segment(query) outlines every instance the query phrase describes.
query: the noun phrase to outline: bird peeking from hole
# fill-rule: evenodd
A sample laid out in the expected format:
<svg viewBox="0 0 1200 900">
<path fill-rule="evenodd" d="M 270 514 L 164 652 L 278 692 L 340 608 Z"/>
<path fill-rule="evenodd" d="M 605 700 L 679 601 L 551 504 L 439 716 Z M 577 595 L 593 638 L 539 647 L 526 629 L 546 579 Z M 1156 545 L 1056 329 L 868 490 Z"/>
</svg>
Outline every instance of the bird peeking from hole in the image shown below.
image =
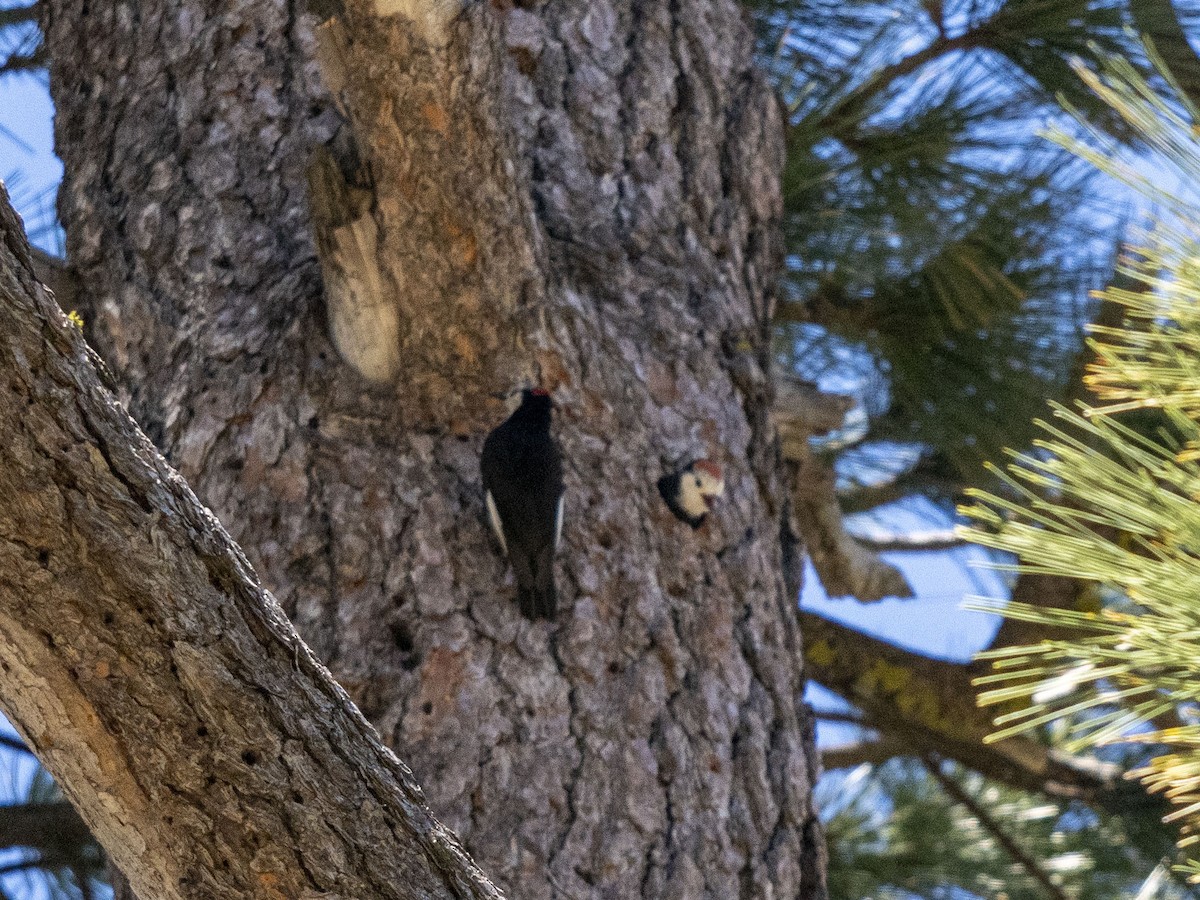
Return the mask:
<svg viewBox="0 0 1200 900">
<path fill-rule="evenodd" d="M 710 501 L 723 496 L 725 484 L 721 468 L 710 460 L 699 459 L 689 463 L 673 474 L 664 476 L 658 480 L 657 487 L 664 501 L 675 516 L 695 529 L 702 527 L 710 510 Z"/>
<path fill-rule="evenodd" d="M 517 601 L 521 613 L 529 619 L 554 618 L 557 604 L 553 570 L 553 559 L 561 540 L 564 506 L 564 486 L 560 451 L 551 431 L 553 403 L 548 392 L 540 389 L 526 389 L 520 392 L 520 404 L 509 418 L 487 436 L 482 450 L 481 473 L 489 521 L 503 551 L 512 564 L 517 584 Z"/>
</svg>

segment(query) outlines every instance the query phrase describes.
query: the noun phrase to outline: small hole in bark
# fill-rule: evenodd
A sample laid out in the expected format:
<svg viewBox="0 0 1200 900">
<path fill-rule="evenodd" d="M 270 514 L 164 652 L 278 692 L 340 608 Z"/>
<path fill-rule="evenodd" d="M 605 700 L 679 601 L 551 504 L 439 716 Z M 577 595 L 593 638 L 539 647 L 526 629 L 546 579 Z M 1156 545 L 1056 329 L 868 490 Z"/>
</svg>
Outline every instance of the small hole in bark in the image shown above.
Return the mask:
<svg viewBox="0 0 1200 900">
<path fill-rule="evenodd" d="M 206 726 L 201 725 L 196 728 L 196 736 L 203 738 L 208 736 L 209 732 Z"/>
<path fill-rule="evenodd" d="M 607 531 L 603 531 L 596 536 L 597 542 L 602 549 L 611 549 L 614 545 L 614 540 L 612 534 Z"/>
<path fill-rule="evenodd" d="M 392 636 L 396 647 L 403 653 L 408 654 L 414 650 L 414 640 L 410 630 L 404 623 L 393 623 L 390 627 Z"/>
<path fill-rule="evenodd" d="M 299 805 L 304 805 L 304 799 L 302 795 L 298 792 L 292 792 L 292 798 L 293 802 Z"/>
<path fill-rule="evenodd" d="M 309 419 L 307 423 L 307 427 L 313 430 L 315 430 L 319 428 L 320 421 L 318 416 L 314 415 Z"/>
<path fill-rule="evenodd" d="M 422 706 L 423 713 L 427 715 L 432 713 L 433 706 L 432 702 L 426 701 Z"/>
<path fill-rule="evenodd" d="M 42 636 L 48 648 L 53 649 L 57 646 L 54 638 L 49 632 L 43 632 Z"/>
<path fill-rule="evenodd" d="M 206 787 L 213 787 L 217 782 L 216 777 L 211 775 L 206 778 Z"/>
<path fill-rule="evenodd" d="M 620 672 L 620 666 L 618 662 L 614 661 L 609 663 L 608 667 L 608 672 L 611 674 L 616 674 Z"/>
<path fill-rule="evenodd" d="M 154 627 L 158 624 L 155 618 L 151 616 L 144 617 L 144 622 L 147 626 Z"/>
<path fill-rule="evenodd" d="M 523 75 L 527 77 L 531 77 L 536 73 L 538 65 L 538 59 L 533 53 L 524 48 L 515 48 L 509 51 L 516 65 L 518 71 Z"/>
<path fill-rule="evenodd" d="M 43 568 L 47 568 L 50 558 L 50 550 L 42 548 L 38 552 L 37 557 L 39 566 Z"/>
<path fill-rule="evenodd" d="M 105 612 L 102 618 L 102 621 L 105 626 L 109 626 L 113 625 L 115 620 L 115 616 L 110 612 Z"/>
<path fill-rule="evenodd" d="M 263 375 L 267 375 L 269 368 L 269 362 L 264 360 L 259 369 L 259 374 Z"/>
<path fill-rule="evenodd" d="M 249 766 L 254 766 L 258 764 L 259 760 L 259 755 L 254 750 L 248 749 L 242 752 L 241 757 L 244 763 L 245 763 Z"/>
</svg>

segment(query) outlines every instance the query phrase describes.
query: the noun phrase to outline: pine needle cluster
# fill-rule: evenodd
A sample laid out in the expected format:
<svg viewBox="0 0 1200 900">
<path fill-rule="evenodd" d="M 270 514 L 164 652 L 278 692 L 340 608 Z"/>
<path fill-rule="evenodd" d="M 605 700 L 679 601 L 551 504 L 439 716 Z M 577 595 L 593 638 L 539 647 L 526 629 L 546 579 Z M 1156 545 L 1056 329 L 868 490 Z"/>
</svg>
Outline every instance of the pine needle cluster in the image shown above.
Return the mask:
<svg viewBox="0 0 1200 900">
<path fill-rule="evenodd" d="M 1056 725 L 1068 750 L 1128 747 L 1137 761 L 1129 775 L 1168 798 L 1190 857 L 1187 875 L 1200 882 L 1196 844 L 1200 842 L 1200 203 L 1200 119 L 1182 91 L 1177 104 L 1164 99 L 1130 63 L 1111 57 L 1097 70 L 1076 66 L 1085 83 L 1138 139 L 1138 151 L 1129 152 L 1104 128 L 1081 123 L 1082 137 L 1058 129 L 1050 137 L 1142 194 L 1155 208 L 1154 221 L 1123 256 L 1118 281 L 1100 297 L 1120 310 L 1119 325 L 1095 328 L 1089 343 L 1095 356 L 1084 379 L 1092 398 L 1075 409 L 1055 405 L 1052 420 L 1038 422 L 1042 435 L 1032 452 L 1015 455 L 995 493 L 975 492 L 976 504 L 963 511 L 975 522 L 969 536 L 978 543 L 1016 556 L 1016 570 L 1088 579 L 1100 586 L 1104 604 L 1096 611 L 1060 610 L 1011 603 L 999 610 L 1006 616 L 1051 626 L 1061 637 L 1022 647 L 1006 647 L 985 654 L 995 671 L 979 679 L 981 704 L 1004 704 L 995 739 Z"/>
</svg>

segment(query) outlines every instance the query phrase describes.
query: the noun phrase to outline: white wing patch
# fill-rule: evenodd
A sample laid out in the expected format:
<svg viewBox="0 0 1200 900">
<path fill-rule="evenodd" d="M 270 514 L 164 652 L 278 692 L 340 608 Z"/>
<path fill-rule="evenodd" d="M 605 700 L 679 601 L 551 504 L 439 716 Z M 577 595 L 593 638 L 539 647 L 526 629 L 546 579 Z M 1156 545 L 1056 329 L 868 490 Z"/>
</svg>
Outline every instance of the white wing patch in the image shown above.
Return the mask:
<svg viewBox="0 0 1200 900">
<path fill-rule="evenodd" d="M 507 545 L 501 520 L 491 492 L 489 490 L 486 494 L 486 505 L 491 526 L 502 548 L 503 554 L 508 555 Z"/>
<path fill-rule="evenodd" d="M 564 509 L 565 491 L 559 498 L 556 509 L 555 522 L 554 552 L 557 553 L 561 540 L 564 515 Z"/>
</svg>

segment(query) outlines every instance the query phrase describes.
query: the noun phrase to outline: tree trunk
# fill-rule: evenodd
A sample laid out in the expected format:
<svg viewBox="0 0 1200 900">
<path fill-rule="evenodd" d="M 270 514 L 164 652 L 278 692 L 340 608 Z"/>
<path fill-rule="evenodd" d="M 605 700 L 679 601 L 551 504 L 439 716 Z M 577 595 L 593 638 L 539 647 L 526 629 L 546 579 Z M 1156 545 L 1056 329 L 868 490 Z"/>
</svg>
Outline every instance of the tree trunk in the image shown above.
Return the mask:
<svg viewBox="0 0 1200 900">
<path fill-rule="evenodd" d="M 431 805 L 499 884 L 521 897 L 823 897 L 822 845 L 810 795 L 817 764 L 804 705 L 797 617 L 798 560 L 771 421 L 769 324 L 780 263 L 782 124 L 776 101 L 752 61 L 752 39 L 735 0 L 496 2 L 331 0 L 303 9 L 293 0 L 47 0 L 46 24 L 58 143 L 68 173 L 60 201 L 71 266 L 93 295 L 89 334 L 119 376 L 134 415 L 232 531 L 306 639 L 423 784 Z M 555 389 L 568 492 L 556 623 L 528 623 L 514 609 L 512 578 L 486 530 L 477 469 L 483 436 L 504 414 L 494 394 L 527 380 Z M 671 517 L 653 487 L 658 476 L 699 455 L 725 466 L 730 489 L 706 528 L 696 533 Z"/>
<path fill-rule="evenodd" d="M 9 424 L 0 454 L 0 696 L 9 715 L 141 897 L 168 900 L 188 898 L 397 898 L 498 900 L 500 896 L 428 810 L 410 772 L 389 752 L 250 572 L 243 554 L 105 389 L 83 338 L 35 280 L 32 261 L 5 192 L 0 188 L 0 419 Z M 79 836 L 63 831 L 59 839 L 78 848 Z"/>
</svg>

